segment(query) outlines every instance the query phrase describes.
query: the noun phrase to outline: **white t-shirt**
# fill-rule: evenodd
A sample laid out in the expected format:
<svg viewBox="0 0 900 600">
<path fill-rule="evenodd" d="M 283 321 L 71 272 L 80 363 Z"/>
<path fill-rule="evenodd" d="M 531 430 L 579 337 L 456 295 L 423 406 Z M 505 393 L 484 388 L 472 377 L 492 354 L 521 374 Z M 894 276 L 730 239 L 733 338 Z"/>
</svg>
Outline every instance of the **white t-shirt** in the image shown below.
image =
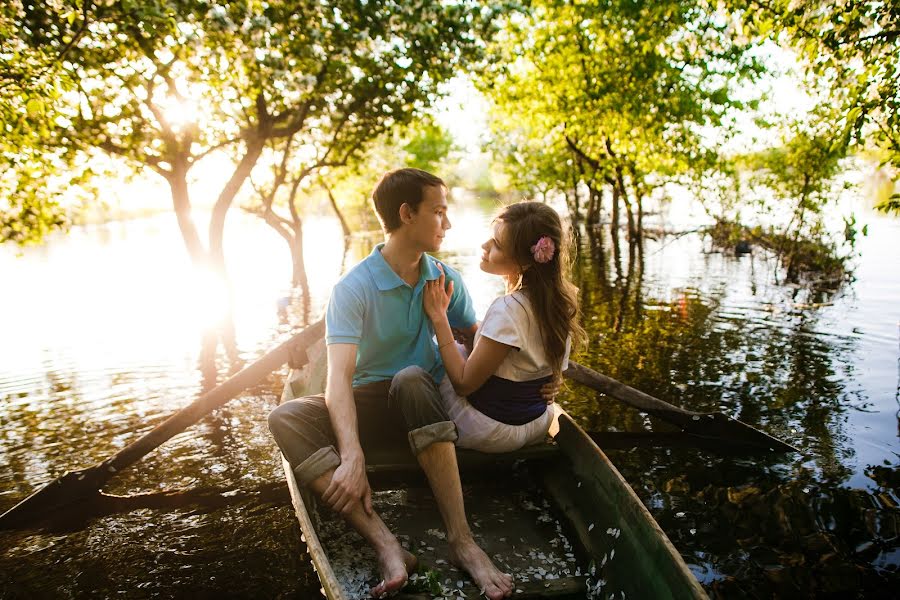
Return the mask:
<svg viewBox="0 0 900 600">
<path fill-rule="evenodd" d="M 510 352 L 493 375 L 512 381 L 528 381 L 552 375 L 552 369 L 547 358 L 540 328 L 532 316 L 532 308 L 528 298 L 521 290 L 496 298 L 486 312 L 482 323 L 475 336 L 475 344 L 483 336 L 501 343 L 512 346 L 517 349 Z M 568 359 L 571 342 L 569 337 L 566 344 L 566 351 L 563 359 L 562 370 L 568 369 Z"/>
</svg>

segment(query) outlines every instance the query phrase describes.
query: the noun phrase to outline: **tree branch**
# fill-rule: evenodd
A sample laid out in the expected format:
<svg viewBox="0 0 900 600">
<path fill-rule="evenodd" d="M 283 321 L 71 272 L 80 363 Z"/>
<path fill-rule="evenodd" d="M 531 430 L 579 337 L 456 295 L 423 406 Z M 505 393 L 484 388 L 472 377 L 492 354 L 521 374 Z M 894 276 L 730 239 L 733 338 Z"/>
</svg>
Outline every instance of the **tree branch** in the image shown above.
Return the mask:
<svg viewBox="0 0 900 600">
<path fill-rule="evenodd" d="M 230 138 L 212 146 L 200 153 L 191 157 L 190 163 L 193 164 L 201 160 L 213 152 L 217 150 L 235 143 L 241 141 L 243 138 L 239 136 L 234 138 Z"/>
</svg>

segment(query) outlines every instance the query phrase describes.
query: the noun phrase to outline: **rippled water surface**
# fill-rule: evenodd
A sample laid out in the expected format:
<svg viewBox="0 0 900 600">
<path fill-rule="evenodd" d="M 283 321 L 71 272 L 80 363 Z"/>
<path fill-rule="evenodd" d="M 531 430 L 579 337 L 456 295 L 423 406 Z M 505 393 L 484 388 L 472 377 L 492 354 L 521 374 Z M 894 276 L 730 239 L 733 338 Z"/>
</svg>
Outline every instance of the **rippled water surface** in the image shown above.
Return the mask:
<svg viewBox="0 0 900 600">
<path fill-rule="evenodd" d="M 776 283 L 776 267 L 760 253 L 738 258 L 713 251 L 699 233 L 646 239 L 642 251 L 623 242 L 617 249 L 607 235 L 582 235 L 577 273 L 591 343 L 579 359 L 596 369 L 675 404 L 699 411 L 722 411 L 789 441 L 803 453 L 763 457 L 728 456 L 691 448 L 614 450 L 608 453 L 712 595 L 723 597 L 890 597 L 900 581 L 900 489 L 898 429 L 898 320 L 900 316 L 900 221 L 865 213 L 870 235 L 860 240 L 853 281 L 818 292 Z M 91 465 L 116 452 L 246 362 L 255 359 L 305 321 L 302 301 L 289 289 L 290 261 L 284 244 L 262 224 L 235 213 L 226 232 L 231 289 L 190 269 L 172 216 L 76 230 L 19 256 L 9 248 L 0 249 L 3 289 L 0 320 L 0 511 L 65 471 Z M 281 467 L 265 425 L 265 414 L 276 405 L 283 373 L 277 373 L 113 479 L 104 491 L 124 495 L 183 490 L 228 492 L 229 501 L 190 503 L 177 496 L 163 507 L 141 495 L 129 511 L 70 521 L 63 529 L 0 532 L 0 592 L 5 597 L 222 595 L 256 597 L 309 597 L 319 590 L 281 482 Z M 306 247 L 312 291 L 310 316 L 317 318 L 340 271 L 369 253 L 373 238 L 354 238 L 345 254 L 336 221 L 323 218 L 308 221 Z M 461 268 L 481 314 L 500 289 L 499 282 L 478 271 L 478 245 L 488 232 L 489 213 L 475 207 L 457 207 L 443 257 Z M 666 427 L 618 403 L 574 387 L 561 400 L 587 430 L 660 431 Z M 205 342 L 231 304 L 234 342 L 212 348 Z"/>
</svg>

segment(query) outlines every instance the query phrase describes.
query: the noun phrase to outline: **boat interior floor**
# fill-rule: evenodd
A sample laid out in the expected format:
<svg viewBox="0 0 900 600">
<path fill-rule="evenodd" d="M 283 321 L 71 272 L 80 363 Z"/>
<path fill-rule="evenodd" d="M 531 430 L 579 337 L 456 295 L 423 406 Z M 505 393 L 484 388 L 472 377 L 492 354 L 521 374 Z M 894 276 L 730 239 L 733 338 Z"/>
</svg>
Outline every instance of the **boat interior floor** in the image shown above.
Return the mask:
<svg viewBox="0 0 900 600">
<path fill-rule="evenodd" d="M 500 569 L 514 576 L 515 598 L 585 598 L 589 565 L 586 557 L 572 542 L 575 538 L 565 528 L 564 521 L 545 496 L 531 470 L 542 454 L 552 456 L 556 448 L 533 450 L 524 456 L 533 460 L 526 464 L 521 455 L 498 466 L 489 456 L 460 452 L 465 507 L 475 539 Z M 419 566 L 408 585 L 396 598 L 479 598 L 481 593 L 467 574 L 449 563 L 446 534 L 435 499 L 423 478 L 413 476 L 401 460 L 380 469 L 370 469 L 375 509 L 407 549 L 417 555 Z M 361 537 L 329 511 L 316 508 L 318 534 L 339 579 L 351 598 L 365 598 L 379 579 L 374 554 Z"/>
</svg>

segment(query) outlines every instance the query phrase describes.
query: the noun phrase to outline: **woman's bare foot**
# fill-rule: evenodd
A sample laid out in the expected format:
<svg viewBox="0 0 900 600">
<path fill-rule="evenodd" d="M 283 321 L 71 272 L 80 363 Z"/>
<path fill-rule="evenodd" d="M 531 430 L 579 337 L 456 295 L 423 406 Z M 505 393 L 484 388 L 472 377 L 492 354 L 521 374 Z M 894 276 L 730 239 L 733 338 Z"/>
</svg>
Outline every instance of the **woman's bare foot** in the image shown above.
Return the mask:
<svg viewBox="0 0 900 600">
<path fill-rule="evenodd" d="M 450 544 L 450 557 L 453 563 L 467 572 L 477 585 L 490 600 L 500 600 L 510 595 L 513 589 L 513 578 L 508 574 L 502 573 L 493 563 L 484 551 L 470 537 Z"/>
<path fill-rule="evenodd" d="M 409 573 L 415 569 L 417 562 L 416 557 L 404 549 L 396 540 L 380 549 L 376 547 L 379 571 L 383 578 L 381 582 L 370 590 L 370 594 L 375 598 L 386 597 L 397 592 L 406 584 Z"/>
</svg>

